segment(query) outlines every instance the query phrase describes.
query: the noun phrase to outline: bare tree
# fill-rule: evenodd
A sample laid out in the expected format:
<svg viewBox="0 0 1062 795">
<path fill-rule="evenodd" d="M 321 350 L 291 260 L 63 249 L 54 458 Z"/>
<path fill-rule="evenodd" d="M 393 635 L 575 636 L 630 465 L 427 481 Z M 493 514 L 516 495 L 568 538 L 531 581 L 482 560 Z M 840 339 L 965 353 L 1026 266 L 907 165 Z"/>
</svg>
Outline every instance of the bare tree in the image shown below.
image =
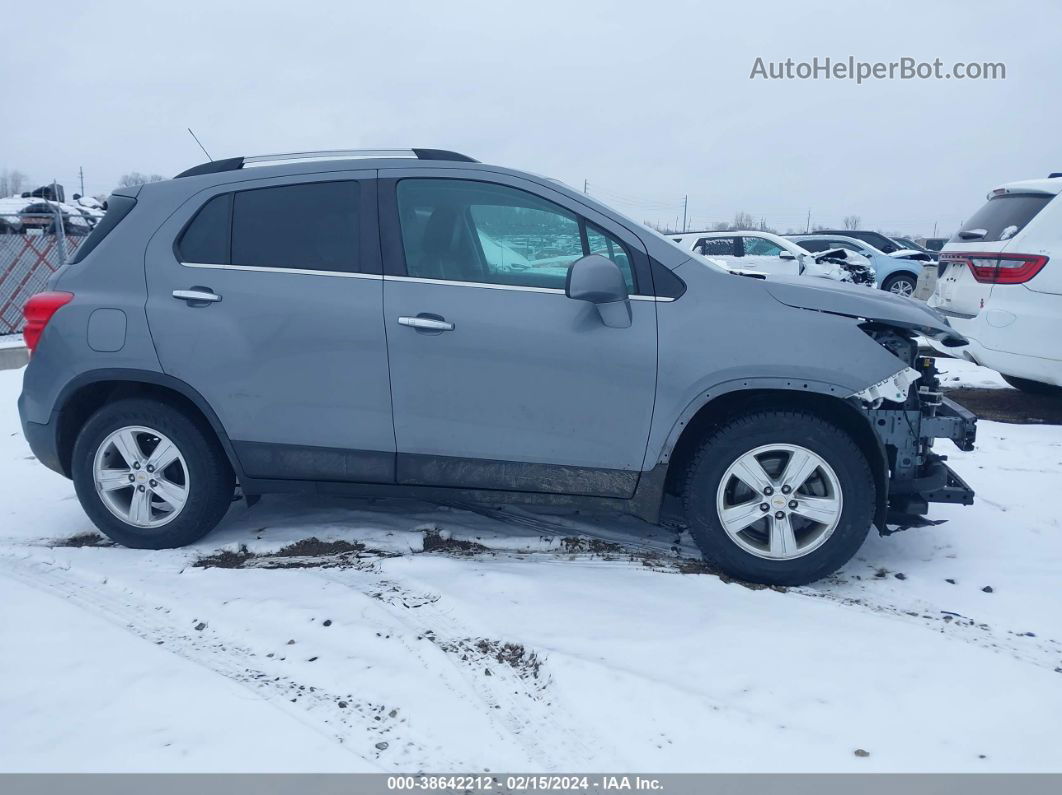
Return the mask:
<svg viewBox="0 0 1062 795">
<path fill-rule="evenodd" d="M 16 169 L 5 169 L 0 174 L 0 197 L 12 196 L 20 194 L 28 179 L 26 174 Z"/>
<path fill-rule="evenodd" d="M 859 228 L 861 223 L 861 218 L 857 215 L 849 215 L 844 217 L 843 222 L 844 228 L 847 230 L 855 230 Z"/>
<path fill-rule="evenodd" d="M 751 230 L 756 228 L 758 224 L 754 217 L 747 212 L 739 211 L 735 215 L 732 228 L 736 230 Z"/>
<path fill-rule="evenodd" d="M 162 181 L 166 178 L 161 175 L 155 174 L 147 175 L 134 171 L 121 176 L 117 184 L 119 188 L 136 186 L 152 182 Z"/>
</svg>

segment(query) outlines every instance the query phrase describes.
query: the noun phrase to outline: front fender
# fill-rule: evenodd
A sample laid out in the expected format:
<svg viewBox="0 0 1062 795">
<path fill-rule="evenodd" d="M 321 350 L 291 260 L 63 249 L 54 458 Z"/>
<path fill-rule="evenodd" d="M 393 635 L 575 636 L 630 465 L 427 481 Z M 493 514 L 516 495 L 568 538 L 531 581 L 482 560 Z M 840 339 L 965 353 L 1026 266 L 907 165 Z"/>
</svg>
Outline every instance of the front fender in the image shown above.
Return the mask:
<svg viewBox="0 0 1062 795">
<path fill-rule="evenodd" d="M 843 400 L 894 375 L 907 365 L 860 329 L 862 318 L 785 305 L 772 295 L 771 282 L 723 274 L 695 262 L 677 269 L 689 287 L 685 296 L 674 302 L 657 304 L 659 351 L 657 397 L 643 471 L 667 459 L 684 427 L 703 405 L 720 396 L 738 390 L 766 389 L 818 394 Z M 818 283 L 833 285 L 828 280 L 805 278 L 814 293 Z M 858 296 L 871 290 L 849 286 L 848 290 Z"/>
<path fill-rule="evenodd" d="M 668 463 L 678 441 L 691 420 L 708 404 L 728 394 L 744 391 L 766 390 L 831 396 L 841 399 L 848 397 L 851 393 L 839 384 L 811 379 L 800 379 L 773 377 L 749 377 L 722 382 L 707 390 L 701 392 L 687 404 L 680 414 L 671 422 L 670 429 L 656 458 L 648 461 L 650 465 L 658 463 Z"/>
</svg>

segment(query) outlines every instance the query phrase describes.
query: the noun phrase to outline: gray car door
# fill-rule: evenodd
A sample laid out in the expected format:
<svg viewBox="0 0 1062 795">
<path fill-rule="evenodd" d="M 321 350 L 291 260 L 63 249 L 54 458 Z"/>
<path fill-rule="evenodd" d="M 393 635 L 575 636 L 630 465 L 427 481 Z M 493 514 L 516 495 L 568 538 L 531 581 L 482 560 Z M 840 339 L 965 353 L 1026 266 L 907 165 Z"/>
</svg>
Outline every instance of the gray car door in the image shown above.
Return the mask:
<svg viewBox="0 0 1062 795">
<path fill-rule="evenodd" d="M 395 451 L 383 323 L 375 170 L 240 181 L 207 189 L 191 197 L 154 235 L 145 254 L 148 289 L 147 312 L 151 333 L 164 371 L 190 385 L 206 399 L 225 427 L 247 476 L 261 478 L 339 480 L 393 483 Z"/>
<path fill-rule="evenodd" d="M 398 483 L 627 497 L 633 493 L 644 458 L 652 414 L 656 375 L 656 320 L 644 246 L 629 230 L 558 192 L 517 177 L 472 171 L 424 172 L 388 172 L 380 188 L 385 267 L 384 302 L 398 458 Z M 567 267 L 587 252 L 604 254 L 622 267 L 632 298 L 632 327 L 620 329 L 603 326 L 594 305 L 565 297 Z"/>
</svg>

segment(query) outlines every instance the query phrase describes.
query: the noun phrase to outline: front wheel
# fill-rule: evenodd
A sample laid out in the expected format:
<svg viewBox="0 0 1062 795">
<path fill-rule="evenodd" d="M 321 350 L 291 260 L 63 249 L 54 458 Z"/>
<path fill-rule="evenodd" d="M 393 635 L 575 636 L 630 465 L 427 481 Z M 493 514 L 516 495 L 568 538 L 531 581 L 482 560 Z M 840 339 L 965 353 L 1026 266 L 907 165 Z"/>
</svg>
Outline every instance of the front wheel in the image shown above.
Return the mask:
<svg viewBox="0 0 1062 795">
<path fill-rule="evenodd" d="M 914 276 L 904 273 L 899 273 L 889 277 L 882 283 L 882 289 L 891 293 L 907 297 L 913 296 L 916 288 L 916 280 Z"/>
<path fill-rule="evenodd" d="M 234 473 L 216 440 L 203 426 L 169 404 L 149 399 L 124 399 L 105 405 L 85 423 L 73 447 L 72 470 L 75 489 L 85 512 L 102 532 L 123 546 L 145 549 L 158 549 L 182 546 L 200 539 L 220 521 L 231 504 L 234 490 Z"/>
<path fill-rule="evenodd" d="M 691 534 L 707 560 L 735 578 L 766 584 L 801 585 L 825 577 L 847 562 L 862 544 L 872 523 L 876 498 L 875 482 L 865 456 L 846 432 L 814 415 L 802 412 L 765 411 L 733 419 L 703 441 L 689 468 L 684 495 L 686 515 Z"/>
</svg>

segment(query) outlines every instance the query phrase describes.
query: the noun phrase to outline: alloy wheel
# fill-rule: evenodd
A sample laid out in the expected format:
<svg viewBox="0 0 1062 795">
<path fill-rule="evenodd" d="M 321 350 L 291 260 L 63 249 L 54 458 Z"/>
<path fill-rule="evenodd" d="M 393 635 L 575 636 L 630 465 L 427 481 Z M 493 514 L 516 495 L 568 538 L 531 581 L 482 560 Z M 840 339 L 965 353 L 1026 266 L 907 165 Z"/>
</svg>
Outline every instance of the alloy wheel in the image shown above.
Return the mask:
<svg viewBox="0 0 1062 795">
<path fill-rule="evenodd" d="M 189 485 L 188 467 L 178 448 L 169 438 L 157 431 L 143 426 L 127 426 L 110 433 L 98 447 L 93 463 L 93 478 L 97 494 L 105 506 L 122 521 L 139 528 L 157 528 L 169 523 L 180 513 L 187 501 Z"/>
<path fill-rule="evenodd" d="M 913 295 L 915 287 L 913 283 L 906 279 L 898 279 L 891 284 L 889 288 L 889 292 L 898 295 L 909 297 Z"/>
<path fill-rule="evenodd" d="M 758 557 L 776 560 L 790 560 L 809 554 L 827 542 L 839 523 L 843 505 L 842 490 L 836 473 L 822 457 L 807 448 L 790 444 L 772 444 L 755 448 L 739 457 L 725 472 L 717 489 L 716 506 L 720 523 L 730 539 L 745 551 Z"/>
</svg>

